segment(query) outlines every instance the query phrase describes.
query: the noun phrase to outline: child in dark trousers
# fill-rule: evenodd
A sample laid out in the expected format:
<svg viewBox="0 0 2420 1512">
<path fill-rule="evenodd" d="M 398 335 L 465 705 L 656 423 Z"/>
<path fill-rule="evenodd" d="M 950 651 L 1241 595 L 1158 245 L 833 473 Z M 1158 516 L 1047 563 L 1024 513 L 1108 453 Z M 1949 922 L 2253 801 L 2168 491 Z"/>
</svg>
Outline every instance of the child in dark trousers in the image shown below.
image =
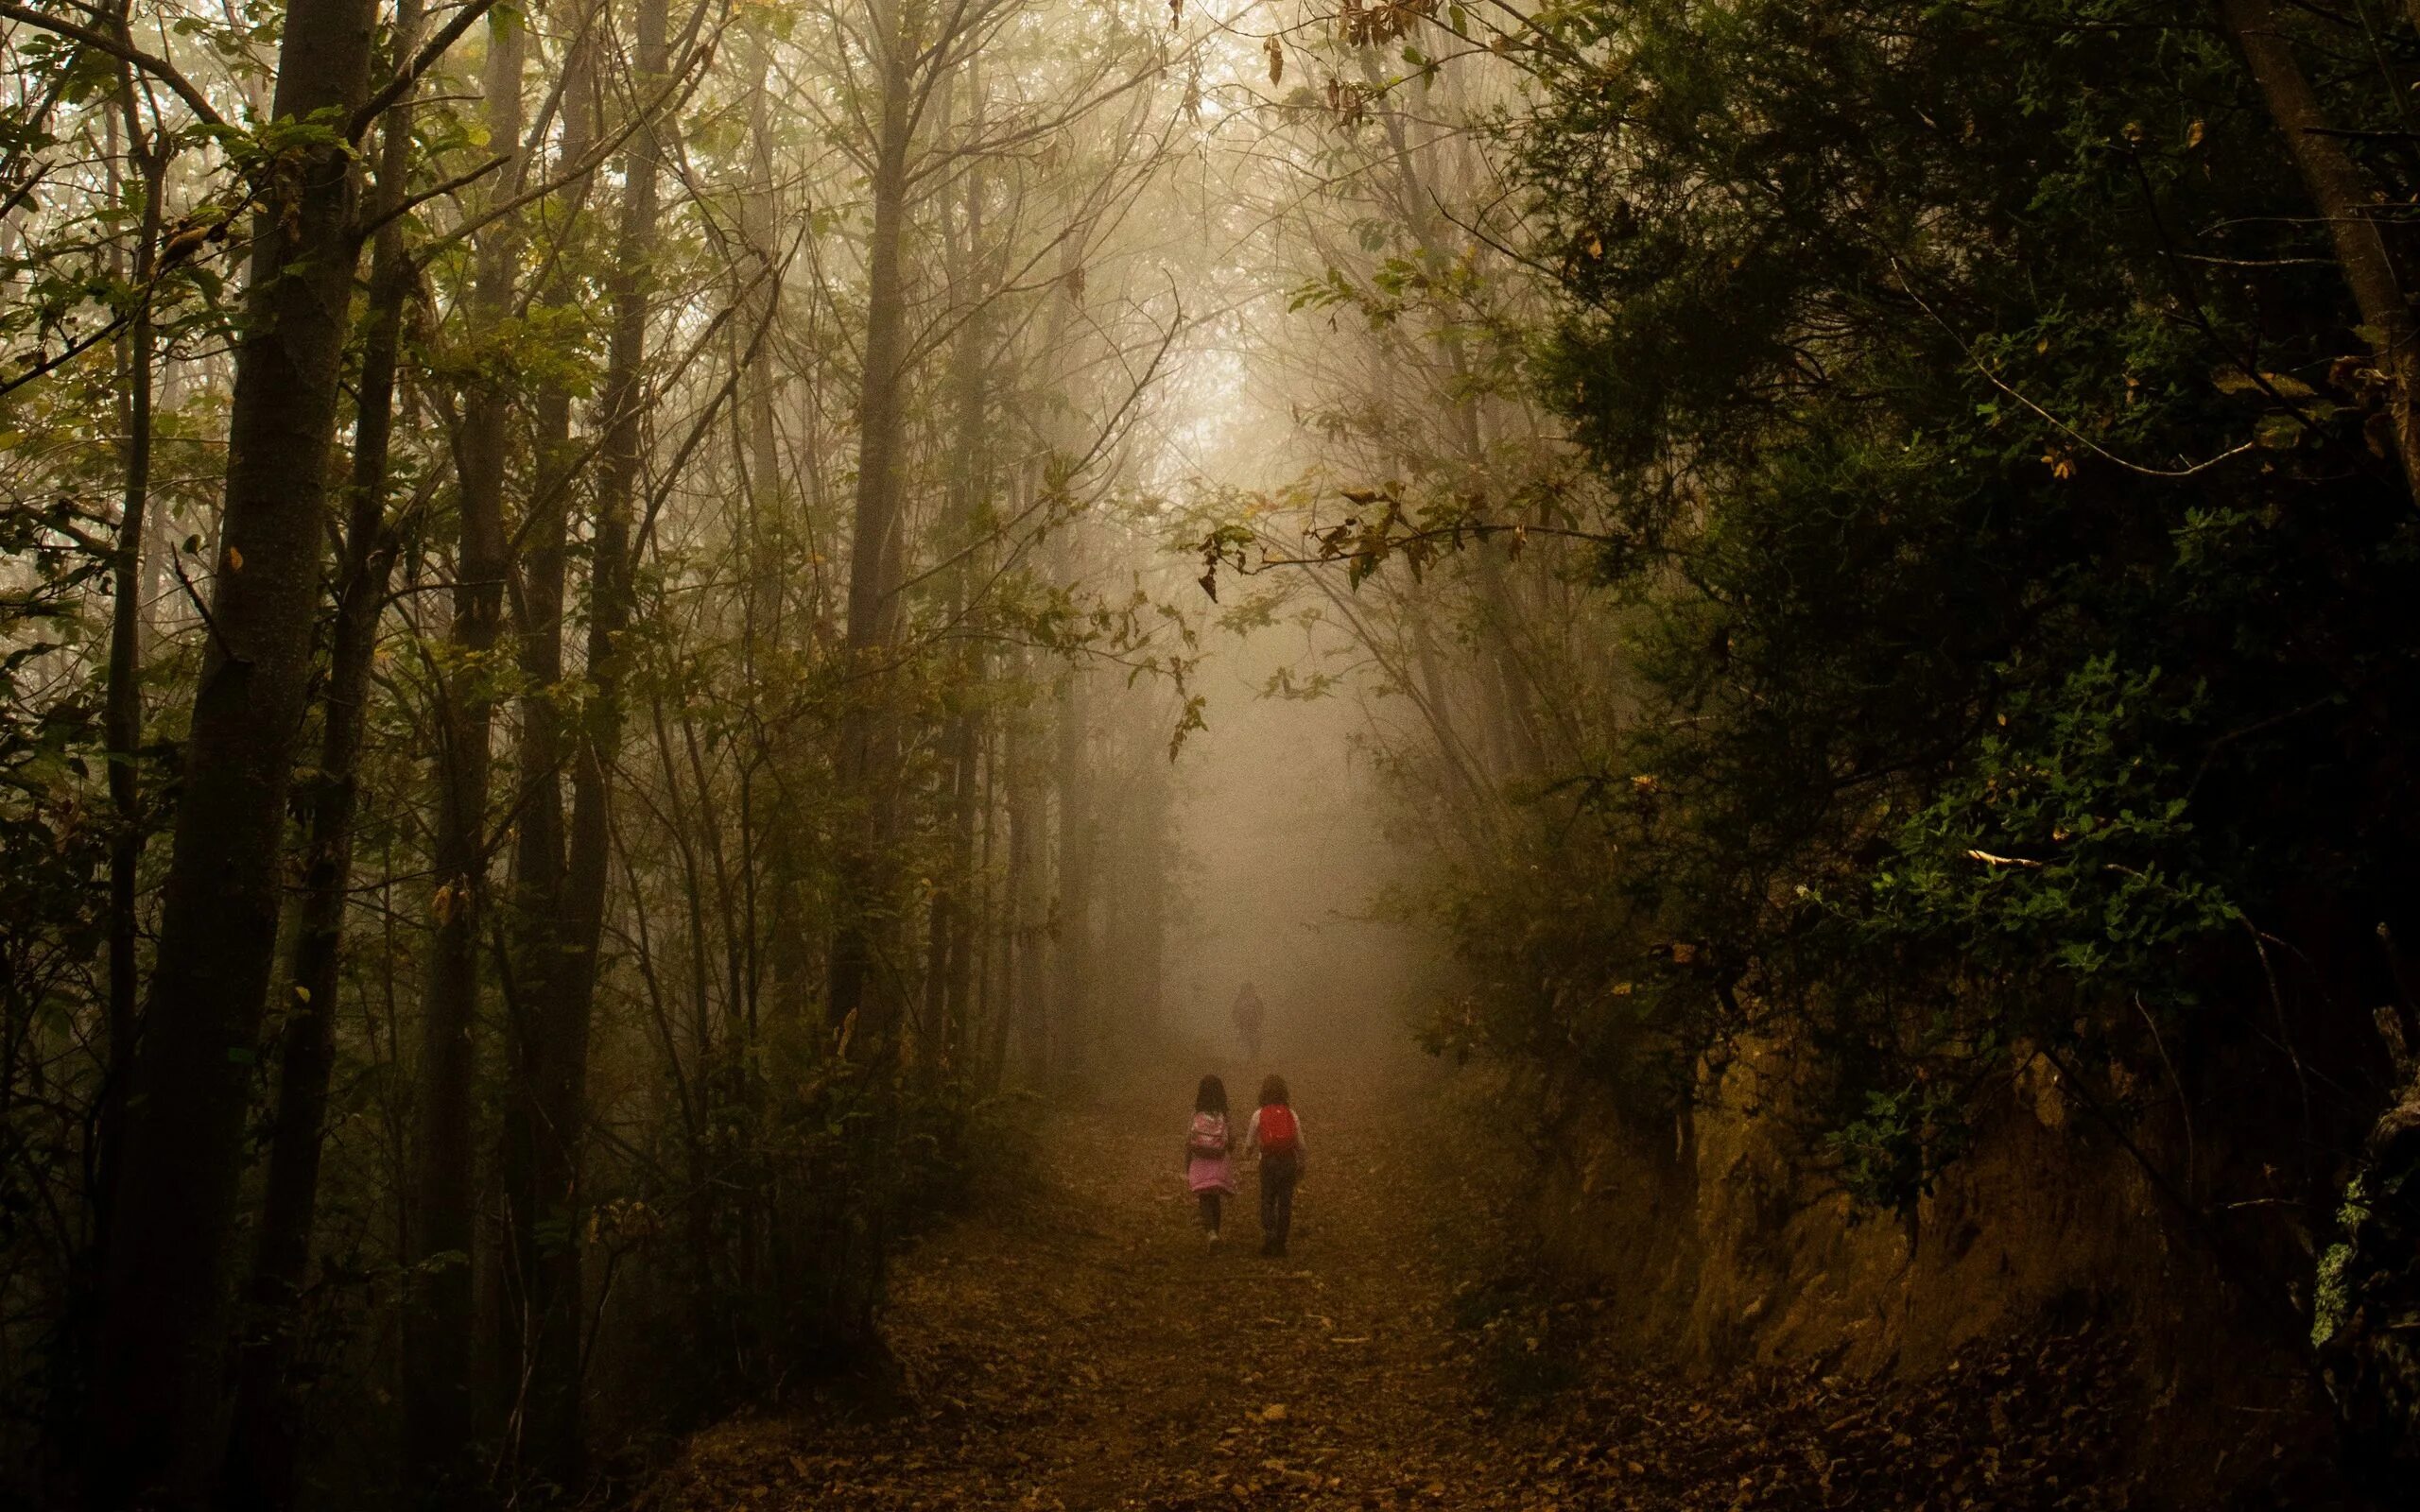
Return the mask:
<svg viewBox="0 0 2420 1512">
<path fill-rule="evenodd" d="M 1287 1252 L 1294 1190 L 1304 1171 L 1305 1152 L 1301 1124 L 1290 1106 L 1289 1092 L 1283 1078 L 1272 1074 L 1265 1080 L 1259 1095 L 1260 1106 L 1250 1123 L 1249 1143 L 1259 1158 L 1259 1214 L 1263 1236 L 1262 1255 L 1282 1258 Z"/>
</svg>

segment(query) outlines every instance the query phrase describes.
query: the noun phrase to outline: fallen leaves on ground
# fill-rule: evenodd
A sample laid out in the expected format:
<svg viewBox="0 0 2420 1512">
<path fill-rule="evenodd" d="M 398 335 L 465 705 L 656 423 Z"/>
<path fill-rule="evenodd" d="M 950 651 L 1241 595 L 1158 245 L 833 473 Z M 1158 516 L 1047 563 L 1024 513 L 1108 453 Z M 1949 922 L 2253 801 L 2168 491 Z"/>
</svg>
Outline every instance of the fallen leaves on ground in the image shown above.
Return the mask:
<svg viewBox="0 0 2420 1512">
<path fill-rule="evenodd" d="M 1710 1383 L 1623 1366 L 1588 1341 L 1584 1321 L 1559 1327 L 1552 1389 L 1507 1395 L 1500 1340 L 1455 1306 L 1490 1254 L 1444 1194 L 1421 1189 L 1392 1158 L 1417 1100 L 1345 1101 L 1305 1076 L 1297 1089 L 1319 1111 L 1322 1166 L 1298 1197 L 1292 1258 L 1274 1262 L 1253 1254 L 1249 1189 L 1232 1205 L 1226 1244 L 1207 1244 L 1175 1185 L 1167 1109 L 1126 1104 L 1067 1114 L 1026 1203 L 962 1222 L 901 1259 L 888 1319 L 905 1405 L 879 1414 L 840 1389 L 700 1434 L 642 1502 L 649 1512 L 1002 1508 L 1045 1512 L 1455 1508 L 1487 1512 L 1772 1508 L 2102 1509 L 2127 1506 L 2132 1489 L 2110 1472 L 2125 1400 L 2121 1350 L 2089 1327 L 2045 1327 L 1902 1387 L 1791 1369 L 1766 1369 Z"/>
</svg>

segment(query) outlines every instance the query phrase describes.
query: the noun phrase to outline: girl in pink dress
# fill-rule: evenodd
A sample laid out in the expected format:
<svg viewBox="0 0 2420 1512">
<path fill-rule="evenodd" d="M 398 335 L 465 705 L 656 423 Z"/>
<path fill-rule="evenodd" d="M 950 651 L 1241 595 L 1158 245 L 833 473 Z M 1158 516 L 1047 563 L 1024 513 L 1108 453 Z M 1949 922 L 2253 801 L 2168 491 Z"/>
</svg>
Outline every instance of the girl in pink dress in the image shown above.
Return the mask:
<svg viewBox="0 0 2420 1512">
<path fill-rule="evenodd" d="M 1201 1224 L 1211 1244 L 1220 1242 L 1220 1198 L 1235 1192 L 1226 1091 L 1219 1075 L 1203 1075 L 1197 1092 L 1196 1106 L 1186 1140 L 1185 1163 L 1187 1188 L 1199 1200 Z"/>
</svg>

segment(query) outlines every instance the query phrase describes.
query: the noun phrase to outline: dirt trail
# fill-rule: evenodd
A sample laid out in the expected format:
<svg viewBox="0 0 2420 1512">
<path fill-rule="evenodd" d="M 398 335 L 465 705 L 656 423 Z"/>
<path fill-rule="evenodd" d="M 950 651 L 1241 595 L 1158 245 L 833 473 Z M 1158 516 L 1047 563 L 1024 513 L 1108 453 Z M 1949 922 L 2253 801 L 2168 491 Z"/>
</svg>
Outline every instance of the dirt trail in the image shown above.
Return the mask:
<svg viewBox="0 0 2420 1512">
<path fill-rule="evenodd" d="M 1171 1085 L 1164 1107 L 1129 1098 L 1072 1113 L 1047 1133 L 1032 1198 L 1013 1213 L 969 1220 L 922 1245 L 899 1264 L 889 1322 L 914 1407 L 889 1422 L 738 1423 L 700 1437 L 680 1478 L 701 1492 L 768 1508 L 1207 1506 L 1285 1489 L 1293 1504 L 1353 1506 L 1467 1490 L 1484 1476 L 1485 1448 L 1473 1440 L 1473 1395 L 1441 1311 L 1451 1290 L 1432 1208 L 1400 1175 L 1410 1119 L 1400 1108 L 1314 1074 L 1294 1078 L 1309 1155 L 1288 1259 L 1261 1259 L 1249 1168 L 1228 1211 L 1225 1243 L 1207 1244 L 1177 1175 L 1189 1087 Z"/>
<path fill-rule="evenodd" d="M 2127 1492 L 2105 1480 L 2113 1357 L 2082 1332 L 2024 1338 L 1932 1391 L 1898 1394 L 1786 1369 L 1707 1385 L 1616 1366 L 1588 1342 L 1586 1304 L 1504 1303 L 1478 1281 L 1495 1248 L 1469 1193 L 1445 1194 L 1421 1142 L 1433 1145 L 1441 1110 L 1417 1091 L 1385 1096 L 1308 1073 L 1292 1078 L 1311 1163 L 1298 1196 L 1290 1258 L 1261 1259 L 1248 1170 L 1219 1246 L 1206 1244 L 1177 1175 L 1189 1085 L 1067 1113 L 1050 1127 L 1027 1197 L 931 1236 L 898 1263 L 888 1325 L 906 1376 L 908 1408 L 879 1420 L 823 1404 L 790 1418 L 748 1418 L 701 1434 L 646 1503 L 655 1512 L 982 1508 L 1182 1511 L 1221 1507 L 1495 1509 L 2126 1505 Z"/>
</svg>

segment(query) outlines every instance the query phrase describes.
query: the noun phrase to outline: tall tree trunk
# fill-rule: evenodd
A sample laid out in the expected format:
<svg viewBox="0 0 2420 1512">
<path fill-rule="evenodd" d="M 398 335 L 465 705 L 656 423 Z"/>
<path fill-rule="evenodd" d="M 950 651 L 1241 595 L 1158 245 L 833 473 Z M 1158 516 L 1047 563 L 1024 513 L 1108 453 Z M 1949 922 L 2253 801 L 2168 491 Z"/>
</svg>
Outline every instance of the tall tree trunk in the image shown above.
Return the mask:
<svg viewBox="0 0 2420 1512">
<path fill-rule="evenodd" d="M 995 863 L 1002 815 L 1002 732 L 997 720 L 987 720 L 979 733 L 981 765 L 979 879 L 972 964 L 972 994 L 968 1010 L 971 1022 L 980 1024 L 983 1037 L 977 1089 L 986 1096 L 1004 1087 L 1012 1016 L 1005 969 L 1014 954 L 1011 945 L 1012 909 L 1005 905 L 1006 889 L 994 884 L 1001 869 Z"/>
<path fill-rule="evenodd" d="M 1089 745 L 1091 713 L 1086 668 L 1080 664 L 1065 669 L 1059 682 L 1055 718 L 1056 756 L 1053 776 L 1057 811 L 1057 905 L 1052 992 L 1053 1040 L 1060 1062 L 1052 1069 L 1062 1074 L 1083 1072 L 1098 1025 L 1094 1022 L 1096 817 Z M 1067 582 L 1077 581 L 1071 550 Z"/>
<path fill-rule="evenodd" d="M 229 1330 L 229 1249 L 262 1014 L 275 954 L 285 805 L 309 684 L 333 442 L 357 249 L 352 155 L 341 143 L 298 148 L 293 170 L 265 180 L 232 396 L 225 497 L 208 629 L 184 751 L 154 978 L 130 1087 L 130 1112 L 101 1272 L 101 1309 L 86 1452 L 88 1502 L 95 1507 L 199 1505 L 223 1443 L 220 1359 Z M 272 115 L 281 121 L 350 114 L 367 100 L 374 0 L 296 0 L 286 9 Z"/>
<path fill-rule="evenodd" d="M 544 1246 L 564 1241 L 548 1227 L 551 1186 L 542 1178 L 548 1110 L 535 1091 L 544 1075 L 551 1020 L 565 992 L 565 946 L 569 937 L 563 774 L 572 753 L 565 728 L 563 646 L 570 512 L 579 458 L 571 436 L 573 396 L 561 381 L 549 376 L 534 396 L 534 481 L 517 582 L 515 645 L 521 678 L 512 890 L 515 995 L 507 1016 L 508 1094 L 502 1110 L 501 1172 L 510 1253 L 502 1357 L 527 1470 L 556 1478 L 577 1469 L 576 1420 L 572 1462 L 556 1463 L 563 1432 L 555 1401 L 542 1422 L 528 1396 L 543 1373 L 543 1321 L 551 1299 L 535 1283 L 544 1272 Z M 600 130 L 595 38 L 584 33 L 572 39 L 564 63 L 559 162 L 577 163 L 591 151 Z M 564 196 L 555 230 L 560 245 L 576 248 L 589 183 L 585 180 Z M 541 306 L 559 315 L 571 308 L 579 291 L 559 254 L 555 274 L 540 295 Z"/>
<path fill-rule="evenodd" d="M 1107 745 L 1093 782 L 1096 918 L 1090 993 L 1095 1011 L 1088 1040 L 1096 1055 L 1114 1058 L 1132 1029 L 1139 927 L 1139 876 L 1135 845 L 1139 816 L 1134 774 L 1119 769 L 1126 753 L 1115 736 Z"/>
<path fill-rule="evenodd" d="M 700 1341 L 718 1341 L 726 1335 L 716 1279 L 717 1217 L 722 1206 L 721 1182 L 731 1176 L 727 1166 L 720 1170 L 705 1131 L 729 1113 L 720 1102 L 725 1068 L 735 1062 L 736 1041 L 725 1022 L 724 1055 L 717 1057 L 715 1033 L 717 1015 L 715 1007 L 706 919 L 706 867 L 701 863 L 700 839 L 703 839 L 718 884 L 723 874 L 718 830 L 708 777 L 692 725 L 683 717 L 683 745 L 699 801 L 695 812 L 683 795 L 683 778 L 676 761 L 661 688 L 651 694 L 650 710 L 666 812 L 665 828 L 672 840 L 686 905 L 687 962 L 690 975 L 692 1069 L 685 1084 L 694 1091 L 685 1107 L 683 1151 L 688 1164 L 687 1215 L 690 1228 L 690 1297 L 693 1337 Z M 727 885 L 717 890 L 727 899 Z"/>
<path fill-rule="evenodd" d="M 987 668 L 978 639 L 965 634 L 953 660 L 955 697 L 942 739 L 950 859 L 932 903 L 925 991 L 925 1019 L 939 1041 L 936 1071 L 962 1057 L 979 921 L 973 904 L 980 745 L 980 694 Z M 991 339 L 984 292 L 975 283 L 982 253 L 982 179 L 978 166 L 966 172 L 960 237 L 952 242 L 949 262 L 953 306 L 969 309 L 953 345 L 951 380 L 955 432 L 947 524 L 941 549 L 961 557 L 945 580 L 947 619 L 956 631 L 965 632 L 973 554 L 989 479 L 985 447 L 989 413 L 985 387 Z"/>
<path fill-rule="evenodd" d="M 1162 1028 L 1172 791 L 1169 758 L 1157 745 L 1148 713 L 1141 721 L 1140 755 L 1145 765 L 1133 786 L 1132 810 L 1122 863 L 1128 871 L 1122 890 L 1128 893 L 1129 930 L 1118 957 L 1127 988 L 1122 1003 L 1130 1018 L 1126 1032 L 1134 1040 L 1148 1045 Z"/>
<path fill-rule="evenodd" d="M 900 560 L 900 453 L 904 437 L 906 324 L 902 259 L 908 188 L 908 161 L 910 132 L 910 41 L 898 0 L 875 6 L 880 94 L 872 189 L 873 208 L 863 382 L 858 410 L 859 467 L 854 516 L 845 646 L 855 681 L 842 719 L 838 773 L 843 799 L 853 806 L 839 859 L 842 878 L 827 1001 L 828 1021 L 836 1026 L 860 1015 L 856 1041 L 883 1054 L 892 1039 L 899 1004 L 895 988 L 871 981 L 890 891 L 881 854 L 890 838 L 889 811 L 895 799 L 888 765 L 895 735 L 888 703 L 892 679 L 876 674 L 894 635 Z"/>
<path fill-rule="evenodd" d="M 976 879 L 974 863 L 978 794 L 979 726 L 975 711 L 963 707 L 952 712 L 942 741 L 949 849 L 946 872 L 933 900 L 927 966 L 926 1016 L 935 1039 L 931 1069 L 938 1074 L 959 1066 L 966 1052 L 965 1034 L 973 980 L 975 934 L 980 924 L 973 901 Z M 968 669 L 962 683 L 961 704 L 978 696 L 979 663 Z"/>
<path fill-rule="evenodd" d="M 778 382 L 769 340 L 749 338 L 769 326 L 779 307 L 781 261 L 775 253 L 780 232 L 775 180 L 769 44 L 761 17 L 751 24 L 750 158 L 748 185 L 739 205 L 742 238 L 750 266 L 743 270 L 758 281 L 745 306 L 746 323 L 734 338 L 747 346 L 742 405 L 748 480 L 747 558 L 748 576 L 743 623 L 743 651 L 752 689 L 758 658 L 766 645 L 778 642 L 784 609 L 778 543 L 783 537 L 785 491 L 781 475 L 777 422 Z"/>
<path fill-rule="evenodd" d="M 1004 888 L 1010 919 L 1011 971 L 1009 999 L 1004 1010 L 1015 1026 L 1026 1084 L 1039 1087 L 1047 1079 L 1054 1062 L 1047 1001 L 1047 799 L 1033 709 L 1016 708 L 1007 714 L 1006 777 L 1009 837 Z M 1019 682 L 1030 674 L 1022 656 L 1013 669 Z"/>
<path fill-rule="evenodd" d="M 407 1469 L 420 1484 L 441 1487 L 466 1475 L 475 1417 L 472 1395 L 475 1223 L 474 1075 L 489 851 L 488 820 L 493 771 L 493 651 L 500 635 L 509 557 L 502 505 L 510 416 L 501 357 L 480 352 L 479 374 L 465 386 L 457 439 L 458 531 L 448 653 L 438 668 L 434 929 L 424 1011 L 413 1287 L 404 1337 Z M 527 33 L 519 12 L 493 10 L 483 86 L 490 140 L 502 151 L 515 151 L 522 129 L 521 87 Z M 483 340 L 509 318 L 513 302 L 515 238 L 510 220 L 491 225 L 477 239 L 470 339 Z"/>
<path fill-rule="evenodd" d="M 296 1350 L 296 1304 L 307 1278 L 334 1052 L 334 1027 L 358 790 L 357 780 L 379 621 L 398 544 L 386 520 L 392 413 L 403 314 L 413 281 L 398 219 L 381 227 L 373 245 L 349 486 L 349 513 L 331 646 L 316 792 L 312 796 L 300 916 L 293 944 L 292 993 L 281 1037 L 278 1090 L 261 1219 L 239 1355 L 233 1418 L 217 1499 L 225 1512 L 282 1512 L 292 1503 L 299 1408 L 289 1377 Z M 412 153 L 411 110 L 403 102 L 384 122 L 375 206 L 382 217 L 401 205 Z M 395 22 L 396 51 L 408 54 L 418 38 L 422 0 L 401 0 Z"/>
<path fill-rule="evenodd" d="M 1482 541 L 1473 558 L 1485 655 L 1478 676 L 1488 684 L 1486 704 L 1497 752 L 1497 776 L 1516 780 L 1537 776 L 1546 766 L 1545 751 L 1534 722 L 1535 694 L 1522 653 L 1520 603 L 1503 561 Z M 1426 265 L 1443 267 L 1456 255 L 1446 242 L 1449 230 L 1408 131 L 1402 110 L 1380 111 L 1404 222 Z M 1447 369 L 1443 381 L 1454 449 L 1474 490 L 1483 493 L 1489 470 L 1478 403 L 1461 343 L 1442 342 Z M 1375 47 L 1359 48 L 1357 59 L 1364 81 L 1375 88 L 1384 82 Z"/>
<path fill-rule="evenodd" d="M 624 164 L 625 192 L 611 291 L 612 330 L 601 409 L 606 431 L 592 541 L 587 680 L 573 765 L 573 804 L 567 841 L 562 971 L 516 1094 L 530 1099 L 538 1114 L 528 1199 L 542 1220 L 529 1230 L 538 1243 L 529 1260 L 535 1352 L 527 1370 L 529 1459 L 561 1486 L 577 1486 L 584 1474 L 580 1396 L 582 1263 L 579 1232 L 580 1159 L 585 1138 L 587 1057 L 612 860 L 611 802 L 613 774 L 624 725 L 620 640 L 632 615 L 633 514 L 642 462 L 648 270 L 657 233 L 659 179 L 665 157 L 662 121 L 652 117 L 634 133 Z M 669 75 L 666 0 L 641 0 L 636 18 L 634 99 L 651 99 Z"/>
<path fill-rule="evenodd" d="M 2343 138 L 2333 132 L 2269 0 L 2219 0 L 2219 15 L 2238 47 L 2266 107 L 2281 131 L 2313 206 L 2328 228 L 2336 257 L 2363 323 L 2371 332 L 2376 364 L 2388 380 L 2387 401 L 2395 448 L 2414 500 L 2420 502 L 2420 335 L 2378 218 L 2382 210 L 2346 149 Z"/>
<path fill-rule="evenodd" d="M 767 17 L 751 17 L 750 175 L 741 204 L 741 227 L 757 289 L 749 303 L 749 324 L 734 339 L 743 344 L 741 421 L 748 488 L 745 541 L 747 582 L 743 610 L 741 656 L 747 697 L 757 698 L 769 652 L 779 652 L 786 620 L 782 545 L 787 539 L 787 494 L 782 475 L 777 418 L 779 385 L 768 335 L 780 310 L 783 260 L 776 253 L 780 218 L 776 185 L 770 47 Z M 758 1006 L 764 969 L 759 898 L 767 850 L 759 830 L 759 762 L 752 749 L 737 760 L 738 909 L 738 977 L 732 1009 L 739 1020 L 730 1072 L 750 1129 L 758 1128 L 765 1114 L 764 1078 L 760 1075 Z M 772 1201 L 773 1177 L 763 1153 L 769 1142 L 758 1139 L 738 1177 L 740 1188 L 737 1289 L 744 1297 L 764 1296 L 767 1237 L 777 1231 Z"/>
<path fill-rule="evenodd" d="M 162 192 L 169 149 L 143 131 L 130 70 L 121 69 L 119 112 L 141 184 L 142 205 L 131 281 L 138 301 L 120 343 L 123 391 L 120 419 L 124 436 L 121 510 L 112 563 L 112 600 L 104 718 L 108 786 L 112 807 L 108 921 L 108 1071 L 96 1125 L 97 1191 L 104 1216 L 122 1143 L 127 1087 L 136 1044 L 139 1014 L 138 915 L 139 873 L 144 843 L 138 763 L 144 722 L 140 680 L 145 593 L 143 567 L 152 466 L 156 339 L 150 291 L 162 222 Z"/>
</svg>

